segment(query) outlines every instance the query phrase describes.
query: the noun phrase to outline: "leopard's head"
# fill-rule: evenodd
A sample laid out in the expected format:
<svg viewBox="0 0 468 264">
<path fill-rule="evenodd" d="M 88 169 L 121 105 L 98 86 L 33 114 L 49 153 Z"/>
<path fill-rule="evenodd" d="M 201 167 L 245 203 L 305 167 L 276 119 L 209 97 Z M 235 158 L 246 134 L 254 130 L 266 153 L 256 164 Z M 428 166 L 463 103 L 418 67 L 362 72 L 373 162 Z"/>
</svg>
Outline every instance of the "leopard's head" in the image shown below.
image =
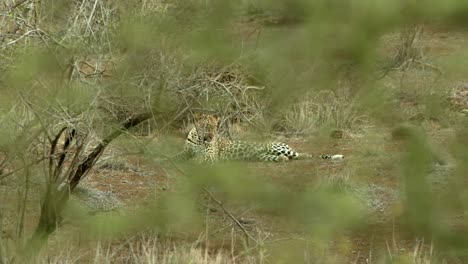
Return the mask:
<svg viewBox="0 0 468 264">
<path fill-rule="evenodd" d="M 217 137 L 220 118 L 214 115 L 204 114 L 195 114 L 194 117 L 194 125 L 196 130 L 197 136 L 197 143 L 202 144 L 208 144 L 214 141 Z"/>
</svg>

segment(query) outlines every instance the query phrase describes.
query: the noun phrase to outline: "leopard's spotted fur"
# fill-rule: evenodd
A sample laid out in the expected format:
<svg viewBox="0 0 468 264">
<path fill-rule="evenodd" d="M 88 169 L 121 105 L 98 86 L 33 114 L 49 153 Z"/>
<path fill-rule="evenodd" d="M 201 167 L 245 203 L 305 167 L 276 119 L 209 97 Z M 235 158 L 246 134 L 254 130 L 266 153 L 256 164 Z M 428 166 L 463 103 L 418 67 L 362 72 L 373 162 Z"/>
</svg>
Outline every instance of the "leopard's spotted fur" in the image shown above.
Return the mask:
<svg viewBox="0 0 468 264">
<path fill-rule="evenodd" d="M 284 143 L 278 142 L 262 143 L 230 140 L 219 136 L 218 130 L 219 118 L 209 115 L 199 115 L 197 118 L 186 139 L 184 151 L 178 156 L 185 159 L 194 158 L 200 162 L 212 162 L 220 160 L 236 160 L 274 162 L 286 161 L 296 159 L 308 159 L 314 157 L 311 155 L 297 152 Z M 328 159 L 332 157 L 327 155 L 317 156 L 323 159 Z"/>
</svg>

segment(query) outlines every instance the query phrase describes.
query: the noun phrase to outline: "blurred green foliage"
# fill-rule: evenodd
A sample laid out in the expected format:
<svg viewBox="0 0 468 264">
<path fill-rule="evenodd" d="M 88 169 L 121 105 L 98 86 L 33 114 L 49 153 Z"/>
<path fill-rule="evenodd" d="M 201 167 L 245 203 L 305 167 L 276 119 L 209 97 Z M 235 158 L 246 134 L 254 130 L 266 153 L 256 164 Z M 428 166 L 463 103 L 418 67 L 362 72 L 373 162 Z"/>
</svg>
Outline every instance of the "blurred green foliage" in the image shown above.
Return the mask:
<svg viewBox="0 0 468 264">
<path fill-rule="evenodd" d="M 162 1 L 113 1 L 97 0 L 94 5 L 85 1 L 25 1 L 34 10 L 16 19 L 11 10 L 1 11 L 1 22 L 12 19 L 24 28 L 19 32 L 35 31 L 24 37 L 5 32 L 0 45 L 0 160 L 9 159 L 9 166 L 29 164 L 36 159 L 30 155 L 30 143 L 46 138 L 64 124 L 82 129 L 91 135 L 98 130 L 100 137 L 116 128 L 119 123 L 136 113 L 153 112 L 157 129 L 170 127 L 198 110 L 217 111 L 233 98 L 230 94 L 213 103 L 209 98 L 203 102 L 206 87 L 194 72 L 202 66 L 214 63 L 225 66 L 237 65 L 252 76 L 252 84 L 265 86 L 257 98 L 262 104 L 261 113 L 251 115 L 263 117 L 270 128 L 291 105 L 306 98 L 305 94 L 313 94 L 325 90 L 338 91 L 343 80 L 349 81 L 349 99 L 356 107 L 348 111 L 370 116 L 370 122 L 378 127 L 390 128 L 403 124 L 400 132 L 404 134 L 403 150 L 397 164 L 391 164 L 401 170 L 398 178 L 406 229 L 417 236 L 433 239 L 438 247 L 466 259 L 464 248 L 468 234 L 451 229 L 443 218 L 466 212 L 468 206 L 465 182 L 468 158 L 466 119 L 447 119 L 457 132 L 449 150 L 457 163 L 451 188 L 445 195 L 445 204 L 440 204 L 439 193 L 434 193 L 429 177 L 435 161 L 431 140 L 424 129 L 409 126 L 403 107 L 395 102 L 399 93 L 377 77 L 383 35 L 397 33 L 401 28 L 422 25 L 458 30 L 468 25 L 468 3 L 456 0 L 394 1 L 377 0 L 291 1 L 212 1 L 180 0 L 169 3 Z M 302 236 L 319 247 L 351 230 L 367 225 L 368 212 L 352 191 L 345 191 L 329 186 L 303 186 L 303 191 L 293 192 L 263 178 L 240 164 L 222 164 L 211 166 L 192 164 L 177 164 L 178 169 L 169 170 L 177 179 L 169 192 L 155 194 L 146 206 L 135 206 L 134 211 L 121 215 L 89 216 L 71 205 L 64 214 L 72 222 L 87 232 L 118 237 L 149 228 L 165 234 L 182 233 L 194 238 L 206 228 L 206 216 L 199 203 L 211 201 L 204 187 L 228 205 L 244 207 L 255 205 L 256 210 L 303 231 Z M 444 119 L 449 110 L 442 102 L 442 92 L 433 93 L 418 87 L 421 94 L 414 93 L 418 103 L 423 104 L 426 117 Z M 439 84 L 443 86 L 453 79 L 465 78 L 466 50 L 462 51 L 452 58 L 434 59 L 445 71 Z M 97 70 L 88 76 L 77 68 L 79 62 L 100 54 L 112 55 L 114 65 L 109 77 L 93 77 L 102 73 Z M 273 254 L 279 254 L 277 263 L 290 263 L 302 261 L 299 242 L 293 242 Z M 186 87 L 200 87 L 195 94 L 187 94 Z M 228 114 L 241 116 L 242 109 L 236 109 Z M 155 152 L 147 151 L 147 160 L 153 160 Z M 295 174 L 307 174 L 310 168 L 306 168 Z M 339 129 L 353 129 L 350 124 Z M 69 66 L 74 71 L 67 77 Z"/>
</svg>

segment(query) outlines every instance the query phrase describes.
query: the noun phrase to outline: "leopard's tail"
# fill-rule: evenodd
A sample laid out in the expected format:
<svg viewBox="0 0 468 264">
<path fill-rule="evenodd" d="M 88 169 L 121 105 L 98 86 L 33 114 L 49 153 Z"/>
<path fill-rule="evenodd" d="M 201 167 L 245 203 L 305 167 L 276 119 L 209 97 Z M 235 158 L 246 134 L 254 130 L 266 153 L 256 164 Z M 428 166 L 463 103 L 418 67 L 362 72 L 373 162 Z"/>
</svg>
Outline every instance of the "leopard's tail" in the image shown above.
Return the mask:
<svg viewBox="0 0 468 264">
<path fill-rule="evenodd" d="M 300 160 L 309 159 L 314 159 L 318 158 L 321 159 L 340 160 L 344 159 L 344 155 L 340 154 L 330 155 L 317 155 L 319 156 L 309 154 L 307 153 L 297 153 L 297 155 L 293 158 L 296 159 Z"/>
</svg>

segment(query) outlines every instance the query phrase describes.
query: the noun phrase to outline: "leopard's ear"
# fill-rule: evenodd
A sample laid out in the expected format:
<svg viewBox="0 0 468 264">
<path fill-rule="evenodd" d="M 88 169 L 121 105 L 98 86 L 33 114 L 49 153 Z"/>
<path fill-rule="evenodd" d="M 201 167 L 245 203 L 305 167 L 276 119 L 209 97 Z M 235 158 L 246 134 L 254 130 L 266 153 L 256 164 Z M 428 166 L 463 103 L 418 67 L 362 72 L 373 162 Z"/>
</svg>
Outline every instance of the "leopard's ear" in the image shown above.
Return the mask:
<svg viewBox="0 0 468 264">
<path fill-rule="evenodd" d="M 194 122 L 196 122 L 202 119 L 203 114 L 196 112 L 197 113 L 193 113 L 192 116 Z"/>
</svg>

